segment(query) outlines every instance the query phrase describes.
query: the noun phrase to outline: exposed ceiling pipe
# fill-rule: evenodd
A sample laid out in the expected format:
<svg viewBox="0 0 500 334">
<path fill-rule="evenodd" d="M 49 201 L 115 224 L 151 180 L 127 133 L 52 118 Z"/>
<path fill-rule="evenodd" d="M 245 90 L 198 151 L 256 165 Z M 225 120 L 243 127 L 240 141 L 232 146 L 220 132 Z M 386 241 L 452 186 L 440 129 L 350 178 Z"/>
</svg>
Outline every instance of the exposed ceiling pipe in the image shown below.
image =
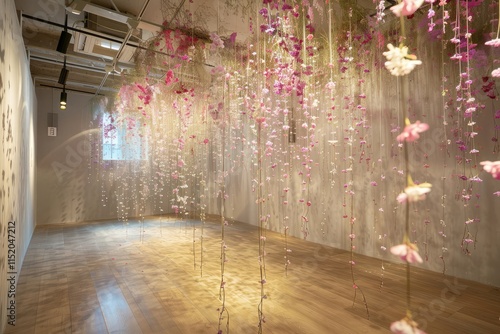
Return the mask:
<svg viewBox="0 0 500 334">
<path fill-rule="evenodd" d="M 88 66 L 70 63 L 67 63 L 66 66 L 72 68 L 100 73 L 100 74 L 105 73 L 105 69 L 103 68 L 99 68 Z M 61 61 L 55 60 L 53 59 L 35 55 L 31 55 L 30 61 L 38 61 L 46 63 L 58 65 L 62 65 L 64 63 Z"/>
<path fill-rule="evenodd" d="M 71 27 L 67 27 L 67 29 L 76 32 L 89 35 L 95 37 L 114 42 L 119 43 L 123 43 L 123 39 L 116 37 L 114 38 L 104 34 L 99 33 L 99 32 L 84 30 L 77 28 Z M 64 25 L 54 22 L 35 17 L 22 13 L 22 17 L 24 18 L 54 26 L 64 29 Z M 136 47 L 142 49 L 149 50 L 149 49 L 142 47 L 134 42 L 127 42 L 126 44 L 127 46 Z"/>
<path fill-rule="evenodd" d="M 129 30 L 125 38 L 112 62 L 112 69 L 115 69 L 117 64 L 118 60 L 123 52 L 126 43 L 128 42 L 132 35 L 133 31 L 136 28 L 132 27 L 129 27 Z M 143 5 L 142 9 L 140 11 L 137 16 L 137 21 L 141 21 L 142 17 L 144 14 L 150 2 L 150 0 L 146 0 Z M 96 96 L 97 95 L 104 85 L 109 75 L 109 72 L 107 72 L 104 77 L 101 83 L 99 88 L 96 92 Z"/>
<path fill-rule="evenodd" d="M 115 10 L 115 11 L 120 12 L 120 11 L 117 7 L 113 0 L 110 0 L 110 1 L 112 5 Z"/>
<path fill-rule="evenodd" d="M 84 56 L 80 56 L 77 54 L 67 54 L 66 57 L 68 66 L 71 66 L 77 68 L 82 68 L 91 70 L 95 70 L 100 68 L 104 70 L 106 66 L 110 66 L 109 62 L 99 57 L 88 55 Z M 58 64 L 62 63 L 60 55 L 53 50 L 49 50 L 44 48 L 39 47 L 27 46 L 27 49 L 32 57 L 37 57 L 37 60 L 45 59 L 50 60 Z M 129 69 L 135 68 L 130 64 L 124 63 L 119 63 L 120 68 Z"/>
<path fill-rule="evenodd" d="M 141 50 L 150 51 L 159 54 L 167 56 L 172 56 L 172 55 L 164 52 L 153 49 L 149 49 L 134 42 L 127 41 L 126 44 L 123 39 L 119 38 L 113 38 L 107 35 L 102 34 L 94 31 L 84 30 L 77 28 L 69 27 L 66 29 L 76 32 L 103 39 L 104 40 L 110 41 L 122 44 L 128 46 L 137 48 Z M 50 21 L 28 15 L 23 13 L 22 16 L 24 18 L 40 22 L 54 26 L 60 27 L 60 28 L 64 29 L 64 25 Z M 206 64 L 208 67 L 212 65 Z"/>
<path fill-rule="evenodd" d="M 146 0 L 141 10 L 137 16 L 137 21 L 140 22 L 150 2 L 150 0 Z M 182 8 L 186 0 L 182 0 L 170 21 L 166 21 L 169 22 L 173 22 Z M 113 61 L 113 68 L 115 68 L 117 60 L 118 60 L 122 52 L 123 52 L 124 45 L 123 43 Z M 109 73 L 107 73 L 104 77 L 101 83 L 100 87 L 96 92 L 96 94 L 98 94 L 100 89 L 103 87 L 109 75 Z M 128 41 L 131 35 L 133 29 L 130 29 L 126 36 L 125 41 Z"/>
<path fill-rule="evenodd" d="M 57 84 L 57 80 L 52 77 L 42 76 L 34 76 L 33 79 L 34 85 L 46 86 L 56 88 L 62 90 L 62 88 L 58 85 L 51 86 L 43 84 L 39 82 L 44 82 Z M 97 87 L 97 85 L 89 84 L 85 83 L 68 81 L 68 85 L 72 87 L 76 87 L 85 88 L 91 90 L 95 90 Z M 107 87 L 106 88 L 102 90 L 112 92 L 117 92 L 116 88 Z M 67 91 L 79 91 L 79 90 L 71 88 L 66 88 Z M 90 94 L 95 95 L 94 93 L 90 92 L 85 92 Z M 103 94 L 99 94 L 97 95 L 101 95 Z"/>
</svg>

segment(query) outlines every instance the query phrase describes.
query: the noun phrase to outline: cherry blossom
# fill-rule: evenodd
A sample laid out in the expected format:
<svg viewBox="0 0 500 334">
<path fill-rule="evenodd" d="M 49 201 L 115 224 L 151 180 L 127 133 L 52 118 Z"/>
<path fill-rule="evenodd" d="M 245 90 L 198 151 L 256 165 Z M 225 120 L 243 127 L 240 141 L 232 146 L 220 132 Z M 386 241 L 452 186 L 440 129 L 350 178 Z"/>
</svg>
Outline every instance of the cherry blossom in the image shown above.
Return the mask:
<svg viewBox="0 0 500 334">
<path fill-rule="evenodd" d="M 400 334 L 426 334 L 425 332 L 417 328 L 417 324 L 412 320 L 410 320 L 407 318 L 402 319 L 402 320 L 394 322 L 391 324 L 390 329 L 393 333 Z"/>
<path fill-rule="evenodd" d="M 210 32 L 210 39 L 211 39 L 213 43 L 212 44 L 212 51 L 214 51 L 218 48 L 224 48 L 224 43 L 221 38 L 217 34 L 212 32 L 211 34 Z"/>
<path fill-rule="evenodd" d="M 490 40 L 486 42 L 485 41 L 485 45 L 496 47 L 500 47 L 500 38 L 497 38 Z"/>
<path fill-rule="evenodd" d="M 484 161 L 479 163 L 483 166 L 483 168 L 484 170 L 492 175 L 494 179 L 500 180 L 500 160 L 498 161 L 493 162 L 489 161 Z"/>
<path fill-rule="evenodd" d="M 419 201 L 425 199 L 425 195 L 431 191 L 432 184 L 428 183 L 415 184 L 412 179 L 410 175 L 407 175 L 407 186 L 404 190 L 404 192 L 398 195 L 397 200 L 399 203 L 410 202 L 414 202 Z"/>
<path fill-rule="evenodd" d="M 387 46 L 389 50 L 383 53 L 387 60 L 384 65 L 389 70 L 392 75 L 397 76 L 402 76 L 410 73 L 414 69 L 416 65 L 420 65 L 423 63 L 419 60 L 417 60 L 415 55 L 408 54 L 408 47 L 404 46 L 396 47 L 389 43 Z"/>
<path fill-rule="evenodd" d="M 500 77 L 500 68 L 498 68 L 496 69 L 491 72 L 491 76 L 494 77 Z"/>
<path fill-rule="evenodd" d="M 399 194 L 397 198 L 398 202 L 403 203 L 408 201 L 409 202 L 415 202 L 420 201 L 425 199 L 425 194 L 429 193 L 431 190 L 431 185 L 428 183 L 422 183 L 424 184 L 410 186 L 405 188 L 403 193 Z"/>
<path fill-rule="evenodd" d="M 415 123 L 411 124 L 409 120 L 407 118 L 405 121 L 406 126 L 401 134 L 397 136 L 397 140 L 400 142 L 406 141 L 408 142 L 412 142 L 420 138 L 419 133 L 421 133 L 429 129 L 429 125 L 425 123 L 421 123 L 420 121 L 416 121 Z"/>
<path fill-rule="evenodd" d="M 390 251 L 394 255 L 399 256 L 403 261 L 411 263 L 416 263 L 414 262 L 422 263 L 423 261 L 420 255 L 419 255 L 417 246 L 407 241 L 405 243 L 391 247 Z"/>
<path fill-rule="evenodd" d="M 424 0 L 402 0 L 400 3 L 392 7 L 391 6 L 391 10 L 397 17 L 404 16 L 408 16 L 414 14 L 416 10 L 420 8 L 424 2 Z"/>
</svg>

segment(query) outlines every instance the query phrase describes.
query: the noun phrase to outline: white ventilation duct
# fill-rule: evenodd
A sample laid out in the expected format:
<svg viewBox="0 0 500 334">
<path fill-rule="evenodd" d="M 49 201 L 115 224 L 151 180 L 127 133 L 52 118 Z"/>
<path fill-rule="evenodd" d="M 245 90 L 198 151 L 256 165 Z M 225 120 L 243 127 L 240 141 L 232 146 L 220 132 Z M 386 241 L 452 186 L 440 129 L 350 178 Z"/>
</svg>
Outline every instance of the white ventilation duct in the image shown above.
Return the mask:
<svg viewBox="0 0 500 334">
<path fill-rule="evenodd" d="M 97 5 L 91 3 L 83 0 L 73 0 L 66 6 L 66 10 L 74 14 L 78 15 L 84 12 L 90 13 L 102 17 L 118 22 L 125 24 L 132 29 L 143 29 L 152 32 L 159 32 L 162 30 L 162 26 L 154 23 L 143 21 L 138 21 L 133 17 L 129 15 Z"/>
</svg>

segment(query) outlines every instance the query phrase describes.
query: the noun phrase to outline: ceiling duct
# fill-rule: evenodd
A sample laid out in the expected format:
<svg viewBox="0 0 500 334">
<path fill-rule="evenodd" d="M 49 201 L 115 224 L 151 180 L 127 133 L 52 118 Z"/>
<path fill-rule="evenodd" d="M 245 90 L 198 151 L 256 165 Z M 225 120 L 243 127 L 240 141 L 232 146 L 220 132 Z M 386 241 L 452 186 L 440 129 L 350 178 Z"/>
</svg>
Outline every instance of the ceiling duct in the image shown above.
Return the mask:
<svg viewBox="0 0 500 334">
<path fill-rule="evenodd" d="M 163 30 L 163 27 L 160 25 L 142 20 L 138 20 L 134 17 L 128 14 L 120 12 L 85 1 L 81 0 L 72 0 L 66 7 L 67 11 L 77 15 L 81 14 L 83 12 L 101 17 L 117 22 L 121 23 L 125 25 L 131 29 L 137 29 L 146 30 L 152 33 L 157 33 Z"/>
<path fill-rule="evenodd" d="M 129 40 L 121 51 L 121 43 L 115 41 L 118 40 L 122 41 L 131 32 L 131 39 L 143 40 L 151 38 L 152 34 L 161 31 L 162 27 L 148 22 L 138 20 L 127 14 L 116 11 L 80 0 L 74 0 L 67 6 L 67 10 L 76 14 L 84 12 L 85 14 L 84 27 L 78 30 L 91 32 L 94 34 L 75 33 L 74 46 L 74 51 L 124 63 L 133 63 L 136 47 L 129 45 L 135 43 Z"/>
<path fill-rule="evenodd" d="M 122 44 L 116 40 L 122 40 L 127 34 L 129 30 L 128 25 L 93 14 L 87 14 L 84 27 L 79 29 L 81 32 L 75 33 L 74 46 L 74 51 L 99 57 L 111 60 L 115 58 Z M 126 45 L 118 60 L 125 63 L 131 63 L 137 47 Z M 93 34 L 84 34 L 85 31 L 91 32 Z M 132 41 L 127 44 L 133 44 Z M 140 36 L 134 35 L 138 38 Z"/>
</svg>

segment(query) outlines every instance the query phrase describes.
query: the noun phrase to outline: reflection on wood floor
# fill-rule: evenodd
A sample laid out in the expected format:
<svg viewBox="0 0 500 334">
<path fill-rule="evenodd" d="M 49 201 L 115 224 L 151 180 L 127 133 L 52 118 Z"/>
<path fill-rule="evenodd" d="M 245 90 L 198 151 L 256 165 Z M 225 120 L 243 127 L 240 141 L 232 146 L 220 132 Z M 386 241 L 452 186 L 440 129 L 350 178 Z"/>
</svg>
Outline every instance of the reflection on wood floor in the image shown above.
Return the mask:
<svg viewBox="0 0 500 334">
<path fill-rule="evenodd" d="M 98 222 L 73 225 L 37 226 L 18 281 L 16 327 L 8 326 L 7 333 L 37 334 L 58 333 L 187 333 L 218 333 L 220 269 L 220 226 L 215 220 L 205 223 L 156 217 L 140 222 Z M 404 317 L 405 303 L 404 265 L 385 263 L 382 270 L 382 260 L 356 255 L 356 281 L 366 296 L 369 312 L 369 320 L 359 290 L 353 306 L 354 291 L 349 266 L 349 253 L 294 238 L 288 238 L 291 264 L 286 275 L 284 269 L 284 235 L 267 231 L 267 297 L 264 301 L 264 333 L 388 333 L 390 322 Z M 416 319 L 428 333 L 500 333 L 500 289 L 417 269 L 413 269 L 413 304 Z M 257 308 L 260 298 L 260 279 L 258 259 L 258 232 L 256 227 L 239 223 L 231 223 L 226 227 L 227 261 L 225 269 L 226 295 L 230 334 L 257 333 L 258 317 Z M 203 228 L 203 262 L 201 258 L 200 236 Z M 223 333 L 227 332 L 224 318 Z"/>
</svg>

